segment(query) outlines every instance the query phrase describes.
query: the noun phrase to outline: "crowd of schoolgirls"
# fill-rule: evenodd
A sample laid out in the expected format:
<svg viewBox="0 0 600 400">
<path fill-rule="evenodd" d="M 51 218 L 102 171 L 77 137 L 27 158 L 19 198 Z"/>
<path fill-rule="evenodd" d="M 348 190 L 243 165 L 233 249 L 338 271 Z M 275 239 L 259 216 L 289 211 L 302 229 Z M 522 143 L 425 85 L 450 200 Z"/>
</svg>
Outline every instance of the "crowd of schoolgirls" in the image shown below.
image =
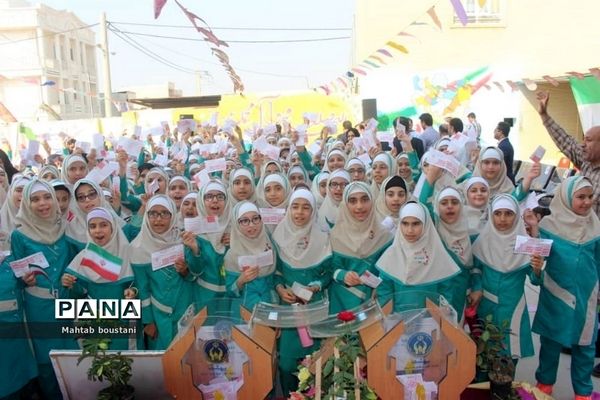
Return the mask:
<svg viewBox="0 0 600 400">
<path fill-rule="evenodd" d="M 332 134 L 335 127 L 325 125 L 315 146 L 305 148 L 302 129 L 291 129 L 289 124 L 265 127 L 253 133 L 252 142 L 279 148 L 279 156 L 272 160 L 245 140 L 239 127 L 202 127 L 196 132 L 174 133 L 146 139 L 140 155 L 109 147 L 86 154 L 72 145 L 52 163 L 15 169 L 6 158 L 0 176 L 0 233 L 5 258 L 0 268 L 0 323 L 54 322 L 54 298 L 139 298 L 142 304 L 141 338 L 112 340 L 111 349 L 166 349 L 177 333 L 177 323 L 192 303 L 197 311 L 207 306 L 209 316 L 226 315 L 238 318 L 240 305 L 250 310 L 259 302 L 284 304 L 305 303 L 291 288 L 298 283 L 312 292 L 311 303 L 328 294 L 331 314 L 354 308 L 374 296 L 382 305 L 392 300 L 395 309 L 423 302 L 424 293 L 442 294 L 462 318 L 465 307 L 476 307 L 480 316 L 492 315 L 495 323 L 509 322 L 511 333 L 506 341 L 507 354 L 516 359 L 533 355 L 532 331 L 541 334 L 540 360 L 535 377 L 543 391 L 552 392 L 562 346 L 572 348 L 572 384 L 578 398 L 590 398 L 596 336 L 600 223 L 591 209 L 592 185 L 585 177 L 569 177 L 558 186 L 550 206 L 551 214 L 540 221 L 531 211 L 520 207 L 541 167 L 537 163 L 516 187 L 507 176 L 502 152 L 496 147 L 463 146 L 470 140 L 454 118 L 450 136 L 438 137 L 420 158 L 413 146 L 418 136 L 407 119 L 396 120 L 395 146 L 387 152 L 373 135 L 373 146 L 365 149 L 363 137 L 374 133 L 362 125 L 345 131 L 338 141 Z M 52 349 L 78 349 L 78 344 L 72 337 L 56 338 L 0 338 L 0 398 L 19 398 L 35 384 L 47 399 L 61 398 L 48 353 Z M 315 350 L 319 342 L 305 348 L 296 329 L 280 330 L 278 362 L 280 382 L 285 394 L 296 389 L 295 371 L 300 360 Z M 513 253 L 517 235 L 554 239 L 552 250 L 548 258 Z M 41 252 L 48 265 L 41 274 L 32 269 L 17 279 L 10 264 Z M 87 174 L 112 153 L 120 168 L 101 183 L 89 178 Z M 531 325 L 524 292 L 526 277 L 541 288 L 538 309 Z M 155 267 L 152 255 L 181 244 L 185 250 L 170 266 Z M 456 175 L 429 162 L 437 151 L 456 158 L 462 166 Z M 186 232 L 186 219 L 198 217 L 212 224 L 209 233 Z M 224 170 L 201 175 L 207 161 L 225 157 Z M 383 280 L 374 288 L 364 283 L 366 271 Z M 93 263 L 100 257 L 113 263 L 110 271 Z M 215 154 L 202 145 L 226 141 Z M 262 260 L 250 266 L 240 260 Z"/>
</svg>

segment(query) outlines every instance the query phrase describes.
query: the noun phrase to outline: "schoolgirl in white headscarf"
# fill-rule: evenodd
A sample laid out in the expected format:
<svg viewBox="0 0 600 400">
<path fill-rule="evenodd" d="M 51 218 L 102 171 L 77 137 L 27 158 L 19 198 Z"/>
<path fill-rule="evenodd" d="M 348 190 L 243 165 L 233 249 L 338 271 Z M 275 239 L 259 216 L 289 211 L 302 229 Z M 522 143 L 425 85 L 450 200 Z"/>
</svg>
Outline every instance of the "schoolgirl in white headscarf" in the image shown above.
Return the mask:
<svg viewBox="0 0 600 400">
<path fill-rule="evenodd" d="M 70 290 L 70 297 L 100 299 L 136 298 L 137 290 L 133 285 L 134 276 L 129 261 L 129 243 L 110 210 L 102 208 L 95 208 L 87 214 L 87 239 L 86 248 L 77 254 L 68 266 L 62 277 L 62 285 Z M 109 345 L 111 350 L 136 350 L 138 346 L 136 339 L 122 338 L 114 338 Z"/>
<path fill-rule="evenodd" d="M 241 167 L 236 169 L 230 174 L 228 190 L 228 196 L 232 206 L 234 206 L 241 201 L 249 201 L 255 204 L 256 200 L 256 188 L 254 182 L 254 178 L 251 170 L 245 167 Z"/>
<path fill-rule="evenodd" d="M 584 398 L 591 395 L 593 388 L 591 373 L 594 367 L 595 345 L 598 321 L 596 300 L 598 296 L 598 271 L 600 248 L 600 221 L 592 209 L 593 203 L 593 186 L 589 179 L 580 176 L 567 178 L 555 189 L 555 195 L 550 204 L 551 214 L 543 218 L 539 225 L 541 238 L 553 240 L 551 251 L 542 274 L 542 282 L 538 306 L 533 323 L 532 330 L 540 335 L 540 344 L 539 366 L 536 372 L 538 387 L 546 393 L 551 392 L 556 379 L 557 361 L 562 347 L 572 348 L 571 363 L 573 390 L 577 397 Z"/>
<path fill-rule="evenodd" d="M 507 336 L 504 342 L 507 355 L 513 358 L 527 357 L 533 355 L 533 346 L 529 318 L 529 313 L 524 293 L 525 278 L 528 274 L 534 284 L 538 281 L 541 264 L 528 255 L 522 254 L 515 254 L 515 246 L 518 236 L 527 237 L 525 226 L 521 217 L 519 206 L 516 199 L 510 195 L 500 194 L 493 198 L 490 207 L 490 220 L 472 246 L 475 272 L 481 271 L 482 277 L 480 282 L 473 280 L 473 292 L 470 297 L 475 306 L 481 298 L 478 308 L 478 314 L 482 316 L 492 315 L 494 324 L 501 326 L 504 321 L 509 321 L 511 334 Z M 536 268 L 536 274 L 532 273 L 532 265 Z"/>
<path fill-rule="evenodd" d="M 329 173 L 324 171 L 317 174 L 312 181 L 311 187 L 311 191 L 316 200 L 317 210 L 321 207 L 327 193 L 327 182 L 329 177 Z"/>
<path fill-rule="evenodd" d="M 473 243 L 488 221 L 489 204 L 490 194 L 488 181 L 481 177 L 472 177 L 465 182 L 463 187 L 465 200 L 465 213 L 467 220 L 471 241 Z"/>
<path fill-rule="evenodd" d="M 354 307 L 368 299 L 372 292 L 372 288 L 363 284 L 359 277 L 367 271 L 374 272 L 373 266 L 375 262 L 392 241 L 392 235 L 389 230 L 383 227 L 377 215 L 373 198 L 368 185 L 362 182 L 352 182 L 345 189 L 336 224 L 331 232 L 330 239 L 333 252 L 332 266 L 334 270 L 332 283 L 330 287 L 330 312 L 336 313 L 342 310 Z"/>
<path fill-rule="evenodd" d="M 125 225 L 124 221 L 118 217 L 105 197 L 101 188 L 96 182 L 88 179 L 82 179 L 72 186 L 73 194 L 71 204 L 69 208 L 69 215 L 67 218 L 66 233 L 67 239 L 71 242 L 74 247 L 76 252 L 82 251 L 87 241 L 87 214 L 92 208 L 101 207 L 109 210 L 115 219 L 116 224 L 121 228 Z"/>
<path fill-rule="evenodd" d="M 330 173 L 327 182 L 327 193 L 318 213 L 318 219 L 319 225 L 323 231 L 328 232 L 333 228 L 337 220 L 340 203 L 343 199 L 344 188 L 352 181 L 347 171 L 339 169 Z"/>
<path fill-rule="evenodd" d="M 199 249 L 194 235 L 190 232 L 180 233 L 176 226 L 176 218 L 177 210 L 173 201 L 165 195 L 159 194 L 153 196 L 148 202 L 142 224 L 141 232 L 130 245 L 130 260 L 139 292 L 139 297 L 142 301 L 142 322 L 145 326 L 144 331 L 149 338 L 149 348 L 154 349 L 166 349 L 177 333 L 177 323 L 187 309 L 193 302 L 192 290 L 195 277 L 189 270 L 189 265 L 201 263 Z M 157 262 L 157 253 L 183 244 L 183 255 L 170 265 L 164 266 Z"/>
<path fill-rule="evenodd" d="M 20 174 L 13 177 L 13 181 L 8 191 L 6 200 L 0 209 L 0 241 L 2 250 L 9 250 L 10 248 L 11 233 L 15 228 L 15 221 L 22 199 L 22 195 L 25 185 L 31 181 L 31 179 Z"/>
<path fill-rule="evenodd" d="M 371 165 L 372 171 L 371 186 L 371 190 L 376 200 L 379 195 L 381 183 L 388 177 L 396 174 L 396 164 L 391 156 L 387 153 L 381 152 L 374 157 Z"/>
<path fill-rule="evenodd" d="M 274 291 L 273 276 L 275 269 L 276 255 L 260 216 L 258 208 L 254 204 L 247 201 L 242 201 L 235 206 L 232 212 L 230 247 L 225 256 L 224 264 L 226 273 L 226 285 L 228 295 L 235 297 L 239 300 L 232 302 L 231 316 L 239 316 L 239 306 L 241 305 L 251 311 L 259 301 L 276 302 L 277 298 Z"/>
<path fill-rule="evenodd" d="M 377 288 L 377 298 L 382 306 L 392 299 L 394 306 L 394 311 L 423 308 L 428 294 L 437 294 L 442 295 L 451 302 L 451 295 L 452 279 L 460 272 L 459 268 L 446 251 L 429 215 L 425 206 L 415 202 L 409 202 L 404 205 L 400 212 L 400 226 L 395 235 L 393 243 L 383 254 L 375 264 L 382 282 Z"/>
<path fill-rule="evenodd" d="M 273 235 L 273 242 L 277 250 L 278 261 L 275 276 L 275 286 L 281 302 L 285 304 L 303 303 L 307 301 L 296 297 L 291 289 L 294 284 L 299 284 L 307 288 L 313 293 L 310 302 L 320 300 L 331 279 L 330 264 L 332 252 L 327 234 L 321 231 L 316 223 L 316 203 L 314 197 L 308 189 L 300 188 L 292 193 L 288 210 L 284 219 L 277 227 Z M 279 366 L 281 382 L 284 393 L 295 390 L 293 373 L 297 368 L 297 360 L 313 352 L 315 347 L 319 346 L 318 340 L 311 346 L 303 346 L 296 328 L 281 329 L 281 335 L 278 342 L 279 348 Z"/>
<path fill-rule="evenodd" d="M 460 192 L 454 187 L 448 187 L 441 190 L 438 194 L 433 205 L 434 207 L 435 224 L 440 237 L 449 254 L 460 268 L 460 273 L 454 280 L 452 300 L 452 305 L 457 312 L 459 321 L 461 320 L 468 290 L 471 286 L 471 272 L 473 265 L 472 251 L 467 219 L 464 211 L 463 198 Z"/>
<path fill-rule="evenodd" d="M 46 265 L 30 266 L 30 271 L 22 278 L 26 285 L 24 292 L 25 315 L 28 323 L 55 323 L 54 308 L 55 299 L 67 295 L 61 288 L 61 276 L 74 255 L 70 250 L 64 235 L 65 227 L 59 211 L 59 207 L 52 187 L 48 182 L 36 179 L 27 183 L 23 190 L 23 197 L 15 221 L 17 228 L 11 234 L 11 252 L 14 260 L 19 260 L 41 252 L 44 258 L 37 263 Z M 38 366 L 40 386 L 46 398 L 60 398 L 60 390 L 50 360 L 49 353 L 51 349 L 76 349 L 75 338 L 46 338 L 33 337 L 32 342 Z"/>
<path fill-rule="evenodd" d="M 65 182 L 70 189 L 71 189 L 76 182 L 81 179 L 85 178 L 88 172 L 88 168 L 86 160 L 80 155 L 76 154 L 70 154 L 65 157 L 61 169 L 61 174 L 60 179 Z"/>
</svg>

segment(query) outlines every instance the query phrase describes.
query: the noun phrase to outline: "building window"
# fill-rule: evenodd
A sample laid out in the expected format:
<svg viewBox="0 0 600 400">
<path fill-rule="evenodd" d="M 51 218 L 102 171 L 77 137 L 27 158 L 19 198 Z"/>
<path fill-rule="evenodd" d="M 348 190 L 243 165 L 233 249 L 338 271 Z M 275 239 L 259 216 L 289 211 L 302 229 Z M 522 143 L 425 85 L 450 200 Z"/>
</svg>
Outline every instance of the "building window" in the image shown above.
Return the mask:
<svg viewBox="0 0 600 400">
<path fill-rule="evenodd" d="M 479 0 L 463 0 L 462 2 L 468 18 L 468 24 L 464 27 L 491 26 L 505 26 L 506 20 L 506 0 L 486 0 L 482 7 Z M 454 27 L 458 26 L 462 27 L 462 25 L 455 13 L 454 15 Z"/>
</svg>

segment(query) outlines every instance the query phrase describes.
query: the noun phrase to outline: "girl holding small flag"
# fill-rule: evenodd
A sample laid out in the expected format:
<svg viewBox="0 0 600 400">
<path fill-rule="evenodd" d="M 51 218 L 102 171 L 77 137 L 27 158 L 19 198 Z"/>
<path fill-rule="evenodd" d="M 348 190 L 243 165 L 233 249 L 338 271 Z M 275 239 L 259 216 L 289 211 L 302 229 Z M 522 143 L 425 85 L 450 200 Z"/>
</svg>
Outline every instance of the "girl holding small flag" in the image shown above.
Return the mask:
<svg viewBox="0 0 600 400">
<path fill-rule="evenodd" d="M 134 277 L 129 261 L 128 252 L 128 241 L 109 210 L 99 207 L 91 210 L 86 216 L 87 224 L 87 243 L 85 248 L 71 261 L 61 279 L 62 286 L 69 289 L 72 297 L 80 298 L 87 297 L 94 299 L 118 299 L 122 298 L 131 299 L 136 297 L 137 289 L 132 286 Z M 109 347 L 114 350 L 134 350 L 138 348 L 136 341 L 114 337 Z"/>
<path fill-rule="evenodd" d="M 97 207 L 102 207 L 111 212 L 115 218 L 117 225 L 121 228 L 125 225 L 124 221 L 118 217 L 105 197 L 101 188 L 96 182 L 88 179 L 80 179 L 73 187 L 74 196 L 69 209 L 70 215 L 67 219 L 66 235 L 68 240 L 74 248 L 76 253 L 80 252 L 85 246 L 87 242 L 87 214 L 93 209 Z"/>
<path fill-rule="evenodd" d="M 176 335 L 178 322 L 193 301 L 192 292 L 194 276 L 187 270 L 190 264 L 200 263 L 199 250 L 195 237 L 191 232 L 180 233 L 176 226 L 176 207 L 172 200 L 166 195 L 159 194 L 152 197 L 147 204 L 140 233 L 130 245 L 130 260 L 139 292 L 139 297 L 142 301 L 142 322 L 145 326 L 144 331 L 149 338 L 149 349 L 165 350 Z M 172 261 L 172 254 L 176 254 L 176 258 Z"/>
<path fill-rule="evenodd" d="M 226 284 L 228 295 L 237 298 L 237 301 L 232 301 L 232 308 L 230 313 L 233 318 L 240 318 L 240 305 L 251 311 L 258 302 L 263 301 L 273 303 L 278 301 L 274 291 L 273 278 L 275 267 L 275 256 L 272 243 L 267 233 L 256 205 L 247 201 L 242 201 L 235 206 L 232 213 L 233 218 L 230 244 L 230 248 L 226 253 L 224 262 L 226 273 Z"/>
<path fill-rule="evenodd" d="M 288 210 L 284 219 L 276 228 L 273 235 L 273 242 L 277 249 L 277 270 L 275 274 L 276 290 L 281 300 L 285 304 L 304 303 L 321 299 L 331 279 L 329 264 L 331 260 L 331 247 L 327 234 L 321 231 L 316 222 L 316 200 L 310 191 L 304 188 L 299 188 L 292 193 Z M 318 345 L 303 344 L 297 329 L 281 329 L 281 335 L 279 339 L 279 366 L 283 392 L 286 395 L 297 388 L 297 380 L 292 373 L 297 369 L 298 360 L 313 352 Z M 309 300 L 298 298 L 291 289 L 295 282 L 304 286 L 313 293 Z"/>
<path fill-rule="evenodd" d="M 332 263 L 333 280 L 329 288 L 330 298 L 330 314 L 355 307 L 368 300 L 372 293 L 373 287 L 366 285 L 361 278 L 368 270 L 369 274 L 374 273 L 374 263 L 391 243 L 393 238 L 391 232 L 381 225 L 381 219 L 377 216 L 373 199 L 368 184 L 361 182 L 352 182 L 345 188 L 337 222 L 331 233 L 330 237 L 333 254 Z"/>
<path fill-rule="evenodd" d="M 18 227 L 12 234 L 11 251 L 14 260 L 21 260 L 39 253 L 37 262 L 42 265 L 29 264 L 30 271 L 22 278 L 27 286 L 24 291 L 25 312 L 28 323 L 45 322 L 55 322 L 54 301 L 62 293 L 60 280 L 64 270 L 74 256 L 64 235 L 65 227 L 59 212 L 59 208 L 53 188 L 47 181 L 33 180 L 24 187 L 21 205 L 15 221 Z M 36 338 L 32 331 L 32 340 L 38 367 L 41 387 L 46 399 L 61 399 L 61 393 L 49 357 L 49 351 L 53 349 L 72 349 L 77 347 L 74 338 Z"/>
</svg>

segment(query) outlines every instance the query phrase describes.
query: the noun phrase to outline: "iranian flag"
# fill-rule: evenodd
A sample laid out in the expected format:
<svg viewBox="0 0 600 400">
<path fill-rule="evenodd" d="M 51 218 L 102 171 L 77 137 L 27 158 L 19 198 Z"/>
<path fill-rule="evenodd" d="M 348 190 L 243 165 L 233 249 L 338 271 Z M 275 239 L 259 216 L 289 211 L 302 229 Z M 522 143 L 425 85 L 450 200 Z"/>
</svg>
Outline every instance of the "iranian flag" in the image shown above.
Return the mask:
<svg viewBox="0 0 600 400">
<path fill-rule="evenodd" d="M 572 90 L 578 109 L 583 130 L 585 132 L 590 128 L 597 125 L 600 125 L 600 80 L 593 76 L 589 76 L 582 79 L 570 78 L 570 83 Z"/>
<path fill-rule="evenodd" d="M 81 260 L 81 266 L 89 268 L 106 280 L 113 282 L 117 281 L 121 270 L 122 259 L 108 252 L 99 246 L 93 243 L 88 243 L 85 254 Z"/>
</svg>

